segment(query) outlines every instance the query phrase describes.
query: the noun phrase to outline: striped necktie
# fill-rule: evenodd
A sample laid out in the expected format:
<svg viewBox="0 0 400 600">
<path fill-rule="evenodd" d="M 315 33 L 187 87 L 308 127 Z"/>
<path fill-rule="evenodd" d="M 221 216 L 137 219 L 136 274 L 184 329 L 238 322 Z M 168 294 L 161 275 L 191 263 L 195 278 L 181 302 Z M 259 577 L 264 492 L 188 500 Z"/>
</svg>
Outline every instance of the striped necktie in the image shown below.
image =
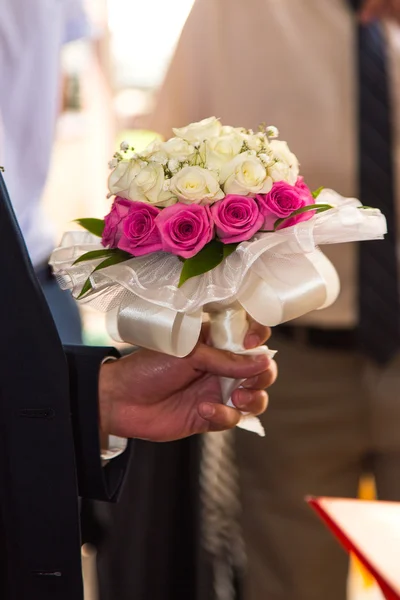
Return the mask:
<svg viewBox="0 0 400 600">
<path fill-rule="evenodd" d="M 379 208 L 386 217 L 388 225 L 388 233 L 385 240 L 364 242 L 360 244 L 359 255 L 359 338 L 361 351 L 378 363 L 385 364 L 392 358 L 400 348 L 400 313 L 398 279 L 398 265 L 396 255 L 396 219 L 392 129 L 389 84 L 385 37 L 380 23 L 374 22 L 367 25 L 357 25 L 358 100 L 359 188 L 360 199 L 364 205 Z M 351 7 L 356 11 L 362 3 L 358 0 L 349 0 Z"/>
</svg>

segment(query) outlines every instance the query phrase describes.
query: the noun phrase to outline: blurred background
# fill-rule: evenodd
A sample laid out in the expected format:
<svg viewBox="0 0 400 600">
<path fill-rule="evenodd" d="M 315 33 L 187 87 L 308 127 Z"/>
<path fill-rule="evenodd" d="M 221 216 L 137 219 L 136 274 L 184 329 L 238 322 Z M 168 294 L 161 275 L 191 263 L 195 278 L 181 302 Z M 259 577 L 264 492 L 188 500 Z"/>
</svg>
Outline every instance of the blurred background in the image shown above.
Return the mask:
<svg viewBox="0 0 400 600">
<path fill-rule="evenodd" d="M 91 38 L 65 45 L 62 55 L 62 84 L 61 103 L 50 172 L 44 197 L 45 210 L 55 227 L 57 239 L 71 226 L 73 219 L 92 216 L 103 217 L 108 210 L 107 190 L 108 162 L 123 139 L 129 140 L 139 151 L 157 135 L 141 127 L 153 106 L 155 94 L 162 81 L 185 21 L 193 5 L 193 0 L 148 0 L 140 2 L 136 0 L 87 0 L 86 7 L 92 26 Z M 353 566 L 349 582 L 351 600 L 377 600 L 382 598 L 370 577 L 356 566 Z M 88 344 L 109 344 L 102 315 L 89 309 L 83 309 L 84 342 Z M 361 483 L 360 496 L 367 498 L 374 497 L 373 483 L 367 479 Z M 87 599 L 94 598 L 94 591 L 89 584 L 86 590 Z M 87 573 L 91 573 L 90 552 L 86 558 Z"/>
<path fill-rule="evenodd" d="M 120 0 L 87 0 L 86 7 L 91 24 L 91 38 L 65 44 L 62 53 L 62 84 L 61 103 L 51 167 L 44 198 L 44 207 L 55 228 L 58 240 L 75 218 L 94 216 L 103 217 L 111 203 L 106 199 L 107 192 L 108 162 L 122 140 L 127 139 L 139 150 L 148 144 L 157 134 L 138 128 L 138 124 L 151 112 L 155 93 L 163 78 L 183 26 L 194 0 L 147 0 L 143 2 Z M 84 339 L 88 344 L 108 343 L 101 315 L 89 309 L 83 313 Z"/>
</svg>

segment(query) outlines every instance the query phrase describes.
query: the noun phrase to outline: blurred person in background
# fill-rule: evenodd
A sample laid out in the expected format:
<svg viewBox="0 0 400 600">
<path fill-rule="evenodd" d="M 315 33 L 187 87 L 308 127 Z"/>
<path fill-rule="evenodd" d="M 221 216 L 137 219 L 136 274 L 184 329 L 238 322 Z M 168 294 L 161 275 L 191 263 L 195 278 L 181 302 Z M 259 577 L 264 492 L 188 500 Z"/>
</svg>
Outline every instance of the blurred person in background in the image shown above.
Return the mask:
<svg viewBox="0 0 400 600">
<path fill-rule="evenodd" d="M 0 0 L 0 111 L 3 122 L 4 147 L 2 162 L 5 170 L 4 176 L 23 235 L 36 273 L 50 308 L 63 343 L 81 343 L 81 326 L 78 308 L 70 295 L 61 291 L 48 266 L 48 260 L 55 243 L 52 227 L 42 210 L 40 204 L 49 170 L 57 117 L 60 108 L 61 74 L 61 50 L 65 43 L 87 36 L 89 32 L 89 25 L 83 6 L 83 0 L 60 0 L 53 2 L 45 0 L 30 1 L 20 0 Z"/>
<path fill-rule="evenodd" d="M 368 471 L 374 475 L 379 499 L 400 501 L 400 327 L 396 253 L 398 216 L 400 204 L 400 34 L 395 23 L 400 17 L 399 0 L 250 0 L 197 0 L 187 22 L 152 114 L 151 127 L 167 137 L 174 128 L 215 114 L 226 124 L 256 128 L 262 122 L 276 126 L 300 160 L 303 176 L 313 189 L 323 186 L 334 188 L 344 196 L 358 196 L 365 205 L 380 207 L 389 221 L 386 241 L 354 245 L 325 246 L 324 251 L 338 269 L 342 284 L 341 296 L 333 306 L 276 329 L 273 344 L 279 351 L 280 380 L 274 390 L 269 411 L 264 418 L 265 440 L 237 431 L 237 446 L 241 467 L 244 532 L 249 562 L 245 599 L 250 600 L 345 600 L 348 559 L 304 503 L 305 495 L 356 497 L 361 476 Z"/>
</svg>

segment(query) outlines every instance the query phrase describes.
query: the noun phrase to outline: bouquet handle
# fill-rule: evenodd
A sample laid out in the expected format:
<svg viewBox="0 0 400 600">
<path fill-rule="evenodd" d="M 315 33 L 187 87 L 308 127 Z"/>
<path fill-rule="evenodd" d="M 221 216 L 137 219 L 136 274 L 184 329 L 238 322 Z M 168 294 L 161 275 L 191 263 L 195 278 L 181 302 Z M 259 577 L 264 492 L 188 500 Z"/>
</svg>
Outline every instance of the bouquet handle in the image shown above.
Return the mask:
<svg viewBox="0 0 400 600">
<path fill-rule="evenodd" d="M 244 339 L 249 326 L 246 312 L 238 302 L 225 309 L 209 313 L 210 323 L 210 336 L 213 346 L 219 349 L 231 351 L 237 354 L 249 355 L 266 354 L 271 359 L 277 352 L 264 345 L 250 350 L 244 348 Z M 228 406 L 234 406 L 231 400 L 231 396 L 234 390 L 241 386 L 244 380 L 237 380 L 225 377 L 220 378 L 223 402 Z M 265 436 L 265 432 L 260 420 L 254 416 L 242 412 L 242 417 L 238 425 L 241 428 L 256 433 L 261 436 Z"/>
</svg>

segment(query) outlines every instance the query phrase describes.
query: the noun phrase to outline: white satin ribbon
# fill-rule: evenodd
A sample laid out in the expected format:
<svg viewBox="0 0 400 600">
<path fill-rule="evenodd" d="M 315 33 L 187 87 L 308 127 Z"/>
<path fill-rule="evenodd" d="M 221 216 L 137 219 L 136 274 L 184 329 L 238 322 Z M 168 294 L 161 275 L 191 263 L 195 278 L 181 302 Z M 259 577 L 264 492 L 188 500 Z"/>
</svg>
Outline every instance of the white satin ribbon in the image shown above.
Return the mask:
<svg viewBox="0 0 400 600">
<path fill-rule="evenodd" d="M 254 269 L 250 271 L 243 287 L 237 296 L 238 305 L 246 311 L 253 319 L 266 326 L 273 326 L 300 316 L 310 311 L 325 307 L 333 302 L 337 296 L 340 288 L 338 275 L 330 262 L 318 249 L 311 254 L 291 256 L 284 260 L 270 259 L 267 254 L 261 256 Z M 125 290 L 115 307 L 107 312 L 107 329 L 114 339 L 179 357 L 185 356 L 193 350 L 199 338 L 203 311 L 199 310 L 189 313 L 173 310 L 148 301 Z M 222 335 L 222 326 L 227 328 L 225 335 L 228 339 L 231 331 L 228 327 L 232 303 L 215 302 L 206 304 L 203 310 L 213 315 L 213 322 L 220 323 L 218 331 L 218 340 Z M 244 350 L 242 345 L 243 337 L 237 335 L 238 325 L 233 328 L 238 350 L 241 354 Z M 226 345 L 233 352 L 232 343 Z"/>
<path fill-rule="evenodd" d="M 210 336 L 213 346 L 219 349 L 234 352 L 235 354 L 255 356 L 255 355 L 264 354 L 271 358 L 276 354 L 276 351 L 270 349 L 266 346 L 261 346 L 257 348 L 249 350 L 244 348 L 244 341 L 248 328 L 248 322 L 245 310 L 238 303 L 233 306 L 221 312 L 214 312 L 210 313 Z M 243 383 L 243 379 L 235 379 L 224 377 L 220 378 L 222 398 L 224 404 L 231 407 L 235 408 L 231 398 L 233 391 L 239 387 Z M 265 436 L 265 430 L 260 420 L 256 417 L 246 413 L 242 413 L 241 419 L 238 425 L 241 428 L 257 434 L 261 436 Z"/>
<path fill-rule="evenodd" d="M 244 284 L 238 295 L 239 302 L 252 317 L 260 323 L 271 327 L 296 318 L 314 310 L 321 309 L 333 303 L 340 291 L 340 282 L 337 274 L 332 264 L 321 251 L 315 250 L 307 254 L 300 254 L 277 257 L 267 253 L 261 256 L 250 271 Z"/>
<path fill-rule="evenodd" d="M 152 350 L 179 357 L 183 357 L 189 354 L 198 342 L 202 321 L 202 310 L 192 314 L 179 313 L 170 309 L 158 306 L 131 294 L 127 293 L 119 306 L 107 313 L 106 322 L 109 334 L 117 341 L 125 342 Z"/>
</svg>

